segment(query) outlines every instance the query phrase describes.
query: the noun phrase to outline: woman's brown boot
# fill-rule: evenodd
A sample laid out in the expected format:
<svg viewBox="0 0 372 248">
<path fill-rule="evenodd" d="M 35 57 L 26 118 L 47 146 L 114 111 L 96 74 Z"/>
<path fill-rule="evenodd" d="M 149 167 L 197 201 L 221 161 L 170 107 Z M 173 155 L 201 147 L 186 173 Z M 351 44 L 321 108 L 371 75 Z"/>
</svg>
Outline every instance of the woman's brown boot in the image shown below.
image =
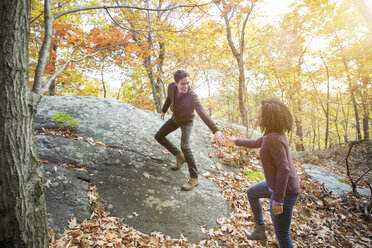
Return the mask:
<svg viewBox="0 0 372 248">
<path fill-rule="evenodd" d="M 265 226 L 263 225 L 256 225 L 254 232 L 251 233 L 245 232 L 246 237 L 251 240 L 260 240 L 261 245 L 266 245 L 267 241 L 267 237 L 265 231 Z"/>
</svg>

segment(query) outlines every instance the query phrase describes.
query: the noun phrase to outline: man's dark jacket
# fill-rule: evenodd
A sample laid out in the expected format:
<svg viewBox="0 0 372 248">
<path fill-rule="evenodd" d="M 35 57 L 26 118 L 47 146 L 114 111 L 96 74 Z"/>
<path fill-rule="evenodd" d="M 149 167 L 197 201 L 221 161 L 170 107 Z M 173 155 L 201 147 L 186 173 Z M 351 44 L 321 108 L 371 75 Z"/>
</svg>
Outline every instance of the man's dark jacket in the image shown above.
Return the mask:
<svg viewBox="0 0 372 248">
<path fill-rule="evenodd" d="M 162 109 L 162 113 L 166 113 L 170 105 L 173 113 L 172 118 L 178 126 L 192 123 L 195 116 L 194 111 L 195 110 L 204 122 L 209 128 L 213 133 L 220 131 L 216 125 L 207 113 L 204 108 L 202 104 L 201 104 L 197 95 L 190 87 L 188 92 L 184 94 L 179 93 L 175 83 L 171 83 L 168 87 L 168 92 L 166 100 Z"/>
</svg>

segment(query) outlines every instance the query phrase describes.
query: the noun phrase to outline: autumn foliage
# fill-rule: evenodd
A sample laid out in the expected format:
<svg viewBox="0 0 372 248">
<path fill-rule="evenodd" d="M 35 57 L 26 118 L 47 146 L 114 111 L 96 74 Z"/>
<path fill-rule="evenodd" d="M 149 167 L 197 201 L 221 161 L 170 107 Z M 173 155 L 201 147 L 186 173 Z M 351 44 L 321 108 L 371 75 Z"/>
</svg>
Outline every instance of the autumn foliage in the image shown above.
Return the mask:
<svg viewBox="0 0 372 248">
<path fill-rule="evenodd" d="M 371 131 L 371 84 L 372 52 L 371 45 L 372 33 L 371 14 L 363 7 L 366 1 L 313 1 L 307 0 L 293 1 L 286 12 L 273 22 L 264 1 L 254 0 L 250 1 L 234 0 L 211 1 L 207 4 L 192 0 L 187 2 L 194 7 L 185 6 L 185 2 L 178 0 L 156 1 L 52 1 L 51 14 L 55 16 L 66 11 L 91 7 L 101 4 L 125 5 L 129 8 L 99 8 L 63 15 L 53 21 L 50 47 L 42 77 L 43 83 L 55 75 L 60 67 L 70 60 L 65 69 L 54 79 L 55 90 L 48 93 L 59 95 L 87 95 L 99 97 L 114 97 L 140 108 L 152 111 L 159 111 L 167 84 L 173 82 L 172 75 L 178 69 L 186 69 L 191 76 L 192 88 L 208 87 L 208 96 L 203 100 L 213 118 L 244 125 L 255 129 L 256 113 L 262 99 L 269 97 L 278 97 L 290 108 L 295 120 L 293 133 L 288 137 L 293 150 L 317 151 L 318 158 L 325 152 L 325 160 L 314 161 L 338 173 L 345 173 L 344 168 L 328 161 L 331 154 L 338 154 L 352 140 L 369 140 Z M 96 210 L 90 219 L 80 224 L 71 221 L 69 230 L 58 240 L 51 240 L 51 247 L 81 246 L 146 247 L 216 247 L 222 244 L 227 247 L 256 246 L 256 242 L 245 240 L 244 231 L 254 227 L 245 196 L 245 189 L 254 183 L 240 173 L 220 173 L 221 164 L 262 172 L 257 152 L 238 147 L 214 145 L 221 162 L 215 166 L 216 175 L 203 175 L 218 184 L 233 212 L 229 219 L 216 220 L 220 227 L 209 231 L 202 226 L 199 231 L 208 233 L 211 238 L 198 244 L 190 244 L 184 237 L 174 240 L 156 232 L 149 234 L 143 234 L 112 217 L 104 209 L 104 203 L 95 201 L 96 193 L 93 186 L 90 194 Z M 336 198 L 315 182 L 305 177 L 301 165 L 297 163 L 303 190 L 296 208 L 292 233 L 295 244 L 299 247 L 322 247 L 326 246 L 367 247 L 371 239 L 370 224 L 361 213 L 362 206 L 366 200 L 363 196 L 345 195 Z M 31 1 L 32 8 L 30 22 L 29 57 L 29 68 L 30 88 L 34 82 L 40 47 L 45 37 L 45 19 L 43 2 Z M 41 130 L 42 135 L 59 135 L 84 141 L 94 145 L 105 146 L 98 141 L 80 137 L 68 131 Z M 242 133 L 233 128 L 224 128 L 225 137 L 243 137 Z M 362 165 L 351 171 L 351 178 L 357 178 L 366 171 Z M 269 224 L 270 246 L 276 246 L 273 231 Z M 114 75 L 121 87 L 112 87 L 111 79 Z M 267 208 L 265 208 L 265 221 L 270 224 Z M 342 156 L 336 161 L 342 161 Z"/>
<path fill-rule="evenodd" d="M 94 206 L 94 211 L 90 218 L 82 223 L 76 223 L 76 219 L 69 220 L 69 229 L 64 232 L 59 240 L 55 240 L 53 229 L 50 233 L 50 247 L 170 247 L 196 247 L 200 248 L 211 247 L 255 247 L 260 246 L 258 242 L 246 239 L 244 232 L 253 230 L 254 226 L 253 216 L 250 209 L 245 192 L 247 188 L 256 183 L 241 173 L 245 169 L 263 172 L 256 151 L 240 147 L 233 148 L 214 144 L 221 161 L 235 166 L 240 164 L 240 172 L 234 173 L 230 172 L 221 173 L 221 167 L 216 167 L 216 172 L 212 175 L 206 172 L 202 176 L 218 184 L 220 189 L 232 211 L 229 218 L 216 219 L 217 227 L 212 229 L 202 226 L 194 232 L 205 232 L 211 239 L 201 241 L 197 244 L 192 244 L 181 233 L 179 239 L 173 239 L 155 230 L 149 234 L 143 233 L 124 223 L 118 218 L 110 217 L 110 213 L 105 210 L 105 202 L 99 199 L 96 186 L 91 185 L 88 195 L 90 203 Z M 370 221 L 363 215 L 362 206 L 367 199 L 363 196 L 356 197 L 350 194 L 334 196 L 321 185 L 307 176 L 303 171 L 301 164 L 296 162 L 297 171 L 300 177 L 302 191 L 295 207 L 291 229 L 293 242 L 298 247 L 368 247 L 372 238 L 370 231 Z M 268 200 L 263 200 L 264 220 L 268 227 L 269 247 L 278 247 L 271 221 Z M 226 137 L 231 138 L 242 133 L 238 130 L 227 126 L 222 131 Z"/>
</svg>

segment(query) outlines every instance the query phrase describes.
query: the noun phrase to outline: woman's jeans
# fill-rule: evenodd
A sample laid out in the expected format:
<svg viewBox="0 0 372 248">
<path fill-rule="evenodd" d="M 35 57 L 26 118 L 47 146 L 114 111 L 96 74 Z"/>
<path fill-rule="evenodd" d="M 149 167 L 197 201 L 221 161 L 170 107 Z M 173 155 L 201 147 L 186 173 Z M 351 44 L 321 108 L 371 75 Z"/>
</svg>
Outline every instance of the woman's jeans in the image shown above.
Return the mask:
<svg viewBox="0 0 372 248">
<path fill-rule="evenodd" d="M 292 241 L 290 235 L 290 227 L 292 216 L 293 209 L 296 203 L 299 194 L 286 195 L 284 200 L 283 207 L 283 213 L 275 216 L 272 211 L 273 193 L 269 191 L 266 181 L 262 181 L 246 189 L 248 198 L 254 217 L 256 225 L 265 225 L 262 212 L 262 207 L 260 202 L 260 198 L 270 198 L 270 209 L 271 217 L 277 239 L 281 248 L 293 247 Z"/>
<path fill-rule="evenodd" d="M 179 126 L 174 122 L 172 118 L 165 122 L 165 123 L 158 131 L 155 136 L 155 139 L 169 151 L 176 156 L 179 151 L 179 149 L 169 141 L 166 137 L 168 134 L 174 131 L 179 128 L 181 129 L 181 149 L 185 157 L 186 162 L 187 162 L 190 175 L 191 178 L 197 178 L 198 174 L 194 158 L 191 149 L 190 143 L 190 139 L 193 123 L 188 124 Z"/>
</svg>

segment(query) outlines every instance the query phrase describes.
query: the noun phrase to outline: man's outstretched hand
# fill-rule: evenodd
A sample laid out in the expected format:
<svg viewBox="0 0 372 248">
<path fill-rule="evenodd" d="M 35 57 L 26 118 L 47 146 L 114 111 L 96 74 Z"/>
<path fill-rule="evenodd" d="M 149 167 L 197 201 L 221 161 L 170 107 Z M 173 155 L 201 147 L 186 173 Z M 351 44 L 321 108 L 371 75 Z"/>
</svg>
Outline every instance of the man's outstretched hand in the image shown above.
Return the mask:
<svg viewBox="0 0 372 248">
<path fill-rule="evenodd" d="M 218 131 L 214 133 L 214 137 L 217 144 L 221 145 L 225 145 L 225 138 L 221 132 L 219 131 Z"/>
<path fill-rule="evenodd" d="M 165 120 L 165 113 L 162 112 L 161 115 L 161 119 L 164 120 Z"/>
</svg>

